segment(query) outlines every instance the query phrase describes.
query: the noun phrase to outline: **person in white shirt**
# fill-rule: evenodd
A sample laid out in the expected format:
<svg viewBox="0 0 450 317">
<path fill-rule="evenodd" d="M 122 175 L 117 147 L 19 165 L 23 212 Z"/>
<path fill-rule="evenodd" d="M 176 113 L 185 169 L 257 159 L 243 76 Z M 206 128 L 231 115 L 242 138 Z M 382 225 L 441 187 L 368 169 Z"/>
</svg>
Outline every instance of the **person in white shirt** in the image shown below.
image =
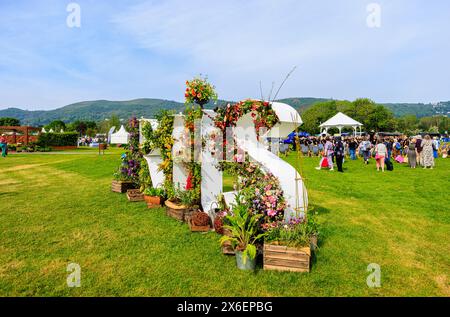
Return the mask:
<svg viewBox="0 0 450 317">
<path fill-rule="evenodd" d="M 384 143 L 382 138 L 379 138 L 375 147 L 377 171 L 379 171 L 381 166 L 382 172 L 386 171 L 385 170 L 385 159 L 387 156 L 388 151 L 386 146 Z"/>
</svg>

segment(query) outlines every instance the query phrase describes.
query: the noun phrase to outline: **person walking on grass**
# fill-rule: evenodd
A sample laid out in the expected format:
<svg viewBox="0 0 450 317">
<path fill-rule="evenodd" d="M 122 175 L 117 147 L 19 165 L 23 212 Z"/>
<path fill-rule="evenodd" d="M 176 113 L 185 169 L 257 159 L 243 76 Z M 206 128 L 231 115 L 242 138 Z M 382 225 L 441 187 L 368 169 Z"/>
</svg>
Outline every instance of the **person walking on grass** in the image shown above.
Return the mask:
<svg viewBox="0 0 450 317">
<path fill-rule="evenodd" d="M 352 138 L 348 144 L 349 151 L 351 160 L 356 160 L 356 150 L 358 146 L 358 144 L 354 137 Z"/>
<path fill-rule="evenodd" d="M 434 137 L 433 140 L 433 151 L 434 159 L 437 159 L 439 155 L 440 142 L 439 141 L 437 137 Z"/>
<path fill-rule="evenodd" d="M 367 165 L 369 163 L 370 153 L 372 147 L 372 143 L 370 141 L 370 137 L 368 136 L 361 142 L 360 147 L 362 151 L 364 159 L 364 163 Z"/>
<path fill-rule="evenodd" d="M 423 141 L 422 142 L 422 149 L 423 147 L 422 156 L 422 165 L 424 169 L 428 168 L 429 166 L 432 170 L 434 166 L 433 145 L 433 141 L 430 136 L 431 135 L 426 135 Z"/>
<path fill-rule="evenodd" d="M 7 140 L 5 134 L 2 134 L 0 137 L 0 148 L 2 157 L 6 157 L 7 149 Z"/>
<path fill-rule="evenodd" d="M 423 143 L 422 136 L 420 135 L 418 135 L 416 141 L 416 145 L 417 161 L 418 165 L 422 166 L 422 154 L 423 148 L 422 141 Z"/>
<path fill-rule="evenodd" d="M 409 144 L 407 150 L 408 162 L 410 167 L 414 169 L 415 169 L 417 164 L 416 159 L 417 159 L 416 144 L 416 140 L 414 137 Z"/>
<path fill-rule="evenodd" d="M 333 171 L 334 170 L 333 165 L 333 144 L 330 137 L 328 137 L 327 136 L 326 141 L 324 148 L 325 154 L 326 154 L 330 170 L 331 171 Z"/>
<path fill-rule="evenodd" d="M 376 161 L 377 171 L 380 171 L 380 167 L 383 173 L 385 170 L 385 158 L 387 157 L 388 151 L 386 146 L 382 138 L 379 138 L 375 147 L 375 157 Z"/>
<path fill-rule="evenodd" d="M 344 152 L 344 145 L 342 141 L 341 137 L 337 137 L 336 142 L 333 149 L 334 155 L 336 159 L 336 163 L 338 168 L 338 172 L 344 173 L 343 172 L 343 162 L 345 153 Z"/>
</svg>

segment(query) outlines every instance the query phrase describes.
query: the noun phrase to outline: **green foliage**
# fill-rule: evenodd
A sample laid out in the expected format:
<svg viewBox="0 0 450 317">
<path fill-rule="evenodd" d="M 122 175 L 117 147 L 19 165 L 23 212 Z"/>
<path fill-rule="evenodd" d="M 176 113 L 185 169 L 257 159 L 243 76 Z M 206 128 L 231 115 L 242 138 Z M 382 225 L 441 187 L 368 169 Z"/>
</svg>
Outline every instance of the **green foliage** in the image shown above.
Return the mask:
<svg viewBox="0 0 450 317">
<path fill-rule="evenodd" d="M 166 196 L 167 194 L 168 199 L 173 201 L 178 202 L 188 207 L 199 206 L 200 201 L 199 198 L 198 193 L 193 190 L 187 190 L 183 189 L 178 185 L 176 188 L 172 183 L 170 188 L 171 188 L 169 192 L 166 191 Z"/>
<path fill-rule="evenodd" d="M 217 100 L 217 94 L 215 91 L 215 87 L 208 82 L 207 77 L 204 78 L 199 76 L 190 81 L 186 81 L 185 101 L 189 104 L 196 103 L 201 106 L 208 103 L 211 100 Z"/>
<path fill-rule="evenodd" d="M 70 131 L 76 131 L 81 135 L 85 135 L 89 129 L 92 131 L 96 131 L 97 129 L 97 123 L 93 121 L 87 121 L 77 120 L 67 125 L 67 129 Z"/>
<path fill-rule="evenodd" d="M 1 117 L 0 120 L 0 126 L 20 126 L 20 120 L 15 118 L 9 117 Z"/>
<path fill-rule="evenodd" d="M 13 117 L 18 119 L 24 124 L 34 126 L 38 126 L 47 124 L 54 120 L 61 120 L 65 122 L 72 122 L 76 120 L 91 121 L 101 121 L 105 119 L 110 118 L 112 114 L 116 114 L 121 118 L 128 118 L 134 115 L 140 117 L 153 118 L 160 110 L 166 110 L 178 112 L 184 110 L 184 104 L 176 102 L 158 99 L 138 99 L 127 101 L 108 101 L 104 100 L 90 101 L 86 101 L 70 105 L 50 111 L 28 111 L 15 108 L 11 108 L 0 110 L 0 117 Z M 396 117 L 400 117 L 406 114 L 411 114 L 417 116 L 418 118 L 440 114 L 445 114 L 450 111 L 450 102 L 441 102 L 437 105 L 416 103 L 412 104 L 383 104 L 390 109 Z M 326 98 L 288 98 L 279 100 L 293 106 L 302 113 L 312 105 L 316 103 L 321 103 L 331 100 Z M 208 103 L 204 108 L 213 109 L 219 104 L 226 104 L 232 101 L 217 100 L 217 104 L 212 102 Z"/>
<path fill-rule="evenodd" d="M 159 197 L 164 198 L 166 195 L 164 189 L 160 188 L 147 187 L 144 191 L 143 190 L 144 195 L 156 197 Z"/>
<path fill-rule="evenodd" d="M 377 104 L 366 98 L 361 98 L 352 102 L 346 101 L 340 101 L 334 100 L 315 104 L 305 111 L 302 116 L 304 123 L 301 128 L 303 130 L 313 134 L 317 134 L 320 133 L 319 125 L 332 117 L 338 112 L 342 112 L 363 124 L 366 131 L 374 130 L 377 131 L 392 131 L 395 127 L 395 122 L 393 114 L 386 108 L 382 105 Z"/>
<path fill-rule="evenodd" d="M 164 110 L 155 115 L 159 125 L 157 130 L 153 131 L 149 122 L 143 125 L 143 136 L 147 139 L 142 146 L 142 150 L 145 155 L 156 149 L 160 149 L 161 157 L 163 161 L 158 168 L 163 172 L 165 177 L 164 188 L 169 198 L 174 197 L 175 193 L 173 189 L 172 180 L 173 176 L 173 165 L 172 154 L 173 140 L 172 136 L 174 119 L 172 112 Z"/>
<path fill-rule="evenodd" d="M 140 161 L 139 180 L 140 187 L 140 191 L 143 192 L 148 188 L 152 188 L 152 182 L 150 173 L 147 161 L 143 158 Z"/>
<path fill-rule="evenodd" d="M 62 133 L 44 133 L 40 134 L 37 143 L 40 146 L 46 147 L 51 146 L 76 146 L 77 144 L 78 137 L 78 133 L 72 132 L 66 132 Z"/>
<path fill-rule="evenodd" d="M 226 242 L 230 241 L 234 249 L 243 252 L 244 265 L 248 258 L 255 259 L 257 250 L 255 244 L 256 242 L 264 237 L 266 233 L 259 233 L 259 227 L 258 223 L 262 215 L 252 214 L 249 210 L 246 205 L 242 204 L 239 201 L 233 208 L 232 214 L 225 217 L 228 224 L 224 225 L 224 228 L 229 229 L 231 233 L 222 237 L 220 241 L 222 245 Z"/>
<path fill-rule="evenodd" d="M 121 163 L 119 167 L 114 174 L 114 178 L 121 180 L 127 180 L 132 181 L 135 185 L 140 186 L 141 175 L 140 172 L 141 172 L 142 154 L 139 147 L 139 121 L 133 116 L 129 121 L 127 126 L 127 130 L 129 134 L 129 138 L 128 142 L 124 147 L 127 151 L 121 157 Z"/>
<path fill-rule="evenodd" d="M 114 127 L 116 127 L 116 131 L 117 130 L 119 129 L 121 125 L 119 116 L 115 113 L 112 113 L 112 114 L 109 120 L 109 128 Z"/>
<path fill-rule="evenodd" d="M 53 129 L 54 132 L 60 132 L 61 130 L 65 131 L 66 130 L 66 126 L 65 122 L 64 122 L 60 120 L 57 120 L 53 121 L 49 124 L 44 127 L 48 132 L 51 129 Z"/>
<path fill-rule="evenodd" d="M 293 247 L 306 247 L 310 245 L 311 239 L 314 236 L 318 237 L 319 233 L 319 226 L 313 215 L 309 214 L 306 218 L 295 218 L 288 222 L 282 221 L 278 222 L 267 230 L 267 234 L 265 237 L 265 242 L 276 242 L 282 245 Z"/>
</svg>

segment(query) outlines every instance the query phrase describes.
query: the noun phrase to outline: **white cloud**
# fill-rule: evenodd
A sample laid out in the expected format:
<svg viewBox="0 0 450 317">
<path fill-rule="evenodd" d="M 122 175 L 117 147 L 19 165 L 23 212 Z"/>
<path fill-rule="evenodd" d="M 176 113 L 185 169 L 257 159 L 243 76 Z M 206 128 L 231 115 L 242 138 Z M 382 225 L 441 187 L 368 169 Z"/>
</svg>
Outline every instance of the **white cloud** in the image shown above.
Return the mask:
<svg viewBox="0 0 450 317">
<path fill-rule="evenodd" d="M 76 30 L 67 28 L 65 4 L 55 0 L 0 3 L 0 101 L 2 105 L 34 106 L 52 108 L 87 98 L 96 99 L 127 99 L 148 97 L 183 100 L 183 86 L 186 79 L 200 73 L 207 74 L 217 88 L 220 98 L 235 100 L 250 97 L 259 97 L 259 81 L 263 82 L 265 95 L 269 90 L 273 80 L 279 85 L 292 66 L 299 66 L 281 92 L 280 97 L 309 96 L 343 98 L 351 99 L 364 96 L 380 101 L 421 101 L 450 99 L 444 83 L 448 82 L 444 74 L 450 73 L 450 63 L 448 57 L 450 24 L 448 17 L 449 4 L 441 2 L 426 5 L 419 1 L 378 1 L 382 7 L 381 29 L 371 29 L 366 26 L 366 5 L 371 1 L 349 0 L 336 1 L 290 0 L 190 0 L 172 0 L 115 2 L 91 0 L 79 0 L 82 11 L 82 27 Z"/>
</svg>

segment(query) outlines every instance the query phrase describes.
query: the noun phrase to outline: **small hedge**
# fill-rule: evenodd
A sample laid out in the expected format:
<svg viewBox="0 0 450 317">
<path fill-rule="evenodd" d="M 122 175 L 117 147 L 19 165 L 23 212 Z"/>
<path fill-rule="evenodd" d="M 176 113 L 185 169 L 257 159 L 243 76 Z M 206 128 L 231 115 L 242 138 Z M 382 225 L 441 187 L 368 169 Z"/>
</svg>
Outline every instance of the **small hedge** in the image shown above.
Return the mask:
<svg viewBox="0 0 450 317">
<path fill-rule="evenodd" d="M 42 147 L 55 146 L 77 146 L 78 134 L 77 132 L 67 132 L 65 133 L 44 133 L 40 134 L 37 143 L 37 145 Z"/>
</svg>

